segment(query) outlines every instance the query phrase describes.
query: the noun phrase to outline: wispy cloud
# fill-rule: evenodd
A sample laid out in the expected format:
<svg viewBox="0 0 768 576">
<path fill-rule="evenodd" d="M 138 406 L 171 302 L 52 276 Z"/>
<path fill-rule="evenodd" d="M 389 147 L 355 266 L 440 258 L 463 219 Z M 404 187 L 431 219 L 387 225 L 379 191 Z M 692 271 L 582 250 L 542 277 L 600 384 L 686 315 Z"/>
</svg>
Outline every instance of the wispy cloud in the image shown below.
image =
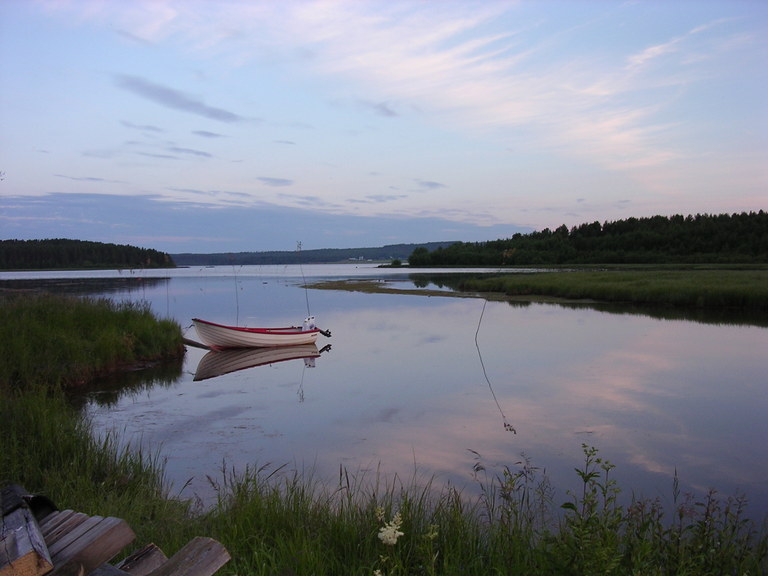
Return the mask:
<svg viewBox="0 0 768 576">
<path fill-rule="evenodd" d="M 408 102 L 411 109 L 420 109 L 426 117 L 480 131 L 535 130 L 537 135 L 528 144 L 562 155 L 578 156 L 604 168 L 626 171 L 666 165 L 685 154 L 669 136 L 682 129 L 664 118 L 679 99 L 679 93 L 700 79 L 693 68 L 696 54 L 704 54 L 722 39 L 709 35 L 719 23 L 710 21 L 637 50 L 628 42 L 623 56 L 607 58 L 605 53 L 572 52 L 571 45 L 553 33 L 510 27 L 503 33 L 493 24 L 501 19 L 513 22 L 520 11 L 515 3 L 446 4 L 443 10 L 420 9 L 419 4 L 351 2 L 294 4 L 283 24 L 288 30 L 284 38 L 302 38 L 312 49 L 310 65 L 317 73 L 346 78 L 371 98 L 367 102 L 384 102 L 387 110 L 395 111 L 388 102 Z M 626 4 L 616 9 L 625 11 L 625 18 L 635 18 L 640 7 Z"/>
<path fill-rule="evenodd" d="M 433 181 L 416 179 L 415 181 L 418 186 L 423 189 L 430 190 L 434 190 L 447 187 L 446 185 L 439 182 Z"/>
<path fill-rule="evenodd" d="M 127 121 L 124 120 L 120 123 L 125 127 L 142 131 L 147 132 L 162 133 L 163 129 L 153 125 L 142 125 Z"/>
<path fill-rule="evenodd" d="M 191 202 L 218 207 L 223 203 L 270 201 L 289 206 L 310 206 L 320 211 L 358 215 L 445 216 L 464 222 L 512 222 L 522 213 L 526 224 L 553 226 L 566 214 L 569 220 L 619 217 L 629 211 L 710 210 L 758 202 L 765 179 L 765 145 L 760 122 L 766 109 L 759 96 L 766 75 L 757 61 L 766 48 L 764 11 L 725 0 L 683 7 L 662 2 L 562 3 L 554 11 L 549 4 L 508 0 L 467 0 L 435 3 L 406 0 L 302 0 L 298 2 L 226 2 L 226 11 L 216 2 L 155 1 L 43 0 L 39 4 L 65 16 L 74 61 L 72 66 L 99 87 L 105 77 L 74 55 L 79 42 L 113 48 L 113 64 L 132 63 L 107 77 L 123 98 L 99 101 L 98 115 L 90 113 L 86 98 L 61 100 L 83 116 L 83 130 L 67 136 L 65 129 L 50 130 L 45 140 L 25 147 L 45 146 L 59 173 L 109 175 L 132 181 L 117 193 L 152 191 L 161 182 L 187 188 L 246 190 L 248 196 L 178 193 Z M 65 150 L 84 157 L 81 169 L 61 161 Z M 86 127 L 87 119 L 113 118 L 97 128 Z M 254 131 L 250 113 L 266 119 Z M 364 176 L 379 173 L 376 182 Z"/>
<path fill-rule="evenodd" d="M 376 194 L 374 195 L 367 195 L 365 198 L 367 201 L 375 203 L 384 203 L 393 201 L 401 199 L 407 197 L 406 195 L 382 194 Z"/>
<path fill-rule="evenodd" d="M 284 200 L 290 202 L 291 205 L 301 207 L 310 207 L 315 208 L 319 207 L 328 208 L 336 208 L 339 206 L 334 203 L 319 195 L 311 195 L 289 194 L 281 193 L 278 197 Z"/>
<path fill-rule="evenodd" d="M 137 76 L 125 75 L 118 75 L 115 79 L 115 83 L 118 87 L 162 106 L 173 109 L 198 115 L 213 120 L 230 123 L 241 122 L 244 118 L 232 112 L 223 109 L 210 106 L 182 92 L 147 80 Z"/>
<path fill-rule="evenodd" d="M 101 177 L 86 176 L 80 177 L 70 176 L 62 174 L 55 174 L 56 177 L 62 178 L 74 181 L 82 182 L 105 183 L 117 183 L 117 180 L 106 179 Z"/>
<path fill-rule="evenodd" d="M 207 158 L 211 158 L 213 156 L 209 153 L 204 151 L 193 149 L 175 146 L 171 146 L 166 149 L 170 152 L 181 154 Z"/>
<path fill-rule="evenodd" d="M 213 132 L 205 130 L 196 130 L 191 132 L 193 133 L 191 134 L 205 138 L 214 139 L 226 137 L 222 134 Z"/>
<path fill-rule="evenodd" d="M 197 54 L 224 55 L 232 67 L 264 56 L 296 64 L 298 54 L 302 66 L 319 76 L 346 80 L 336 84 L 358 92 L 358 101 L 383 117 L 401 116 L 404 110 L 419 110 L 424 117 L 440 123 L 449 122 L 469 129 L 497 132 L 535 127 L 538 135 L 529 143 L 562 154 L 579 156 L 604 167 L 622 170 L 662 165 L 679 156 L 667 136 L 671 125 L 662 119 L 665 108 L 678 96 L 678 90 L 696 78 L 680 64 L 692 65 L 716 46 L 727 46 L 722 37 L 707 36 L 727 19 L 700 22 L 686 31 L 639 48 L 624 45 L 625 54 L 588 53 L 576 50 L 559 28 L 547 28 L 549 17 L 535 22 L 525 19 L 525 6 L 513 1 L 442 3 L 438 11 L 431 3 L 320 0 L 299 2 L 235 3 L 223 10 L 203 4 L 190 11 L 183 3 L 138 1 L 120 9 L 119 28 L 144 41 L 159 42 L 172 38 Z M 116 85 L 158 104 L 223 122 L 243 121 L 239 114 L 209 105 L 185 93 L 136 76 L 117 76 Z M 624 3 L 612 10 L 629 20 L 640 14 L 640 4 Z M 97 3 L 87 3 L 90 18 L 105 18 L 106 11 Z M 657 67 L 656 74 L 647 73 L 652 65 Z"/>
<path fill-rule="evenodd" d="M 363 101 L 361 103 L 364 108 L 371 110 L 376 114 L 383 117 L 395 117 L 399 116 L 394 107 L 391 103 L 385 102 L 369 102 Z"/>
<path fill-rule="evenodd" d="M 293 180 L 281 178 L 267 177 L 258 177 L 257 180 L 264 184 L 268 186 L 275 187 L 284 187 L 293 185 Z"/>
<path fill-rule="evenodd" d="M 178 156 L 173 155 L 169 154 L 154 153 L 146 152 L 137 152 L 138 155 L 150 158 L 158 159 L 171 160 L 178 160 Z"/>
</svg>

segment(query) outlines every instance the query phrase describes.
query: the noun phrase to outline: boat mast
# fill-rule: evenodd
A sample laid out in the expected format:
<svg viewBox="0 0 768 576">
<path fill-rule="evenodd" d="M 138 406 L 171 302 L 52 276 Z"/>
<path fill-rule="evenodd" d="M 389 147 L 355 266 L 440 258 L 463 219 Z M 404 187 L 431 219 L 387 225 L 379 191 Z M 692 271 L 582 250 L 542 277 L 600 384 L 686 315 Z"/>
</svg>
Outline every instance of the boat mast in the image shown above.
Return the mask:
<svg viewBox="0 0 768 576">
<path fill-rule="evenodd" d="M 297 250 L 298 258 L 300 269 L 302 276 L 305 293 L 305 297 L 307 309 L 307 316 L 310 317 L 311 315 L 309 302 L 308 295 L 308 290 L 303 270 L 303 265 L 302 265 L 300 253 L 302 248 L 302 242 L 297 240 Z"/>
</svg>

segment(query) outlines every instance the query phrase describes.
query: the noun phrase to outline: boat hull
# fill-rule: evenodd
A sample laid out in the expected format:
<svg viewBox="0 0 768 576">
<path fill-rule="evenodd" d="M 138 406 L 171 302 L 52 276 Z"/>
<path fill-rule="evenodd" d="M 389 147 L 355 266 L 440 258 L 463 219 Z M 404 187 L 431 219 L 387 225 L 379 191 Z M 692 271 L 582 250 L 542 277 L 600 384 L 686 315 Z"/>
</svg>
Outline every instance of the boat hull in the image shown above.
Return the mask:
<svg viewBox="0 0 768 576">
<path fill-rule="evenodd" d="M 193 323 L 200 339 L 204 344 L 214 349 L 239 348 L 254 348 L 284 346 L 294 346 L 315 343 L 321 329 L 315 327 L 307 329 L 300 327 L 270 328 L 253 328 L 229 326 L 214 323 L 199 319 L 193 319 Z"/>
</svg>

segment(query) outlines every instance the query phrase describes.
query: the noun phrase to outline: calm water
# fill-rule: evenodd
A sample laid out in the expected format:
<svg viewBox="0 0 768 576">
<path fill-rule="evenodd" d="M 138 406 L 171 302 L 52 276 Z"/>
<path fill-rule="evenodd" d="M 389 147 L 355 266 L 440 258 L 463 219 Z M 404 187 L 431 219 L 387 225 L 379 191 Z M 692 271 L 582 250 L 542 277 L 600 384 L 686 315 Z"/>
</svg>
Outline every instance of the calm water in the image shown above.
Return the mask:
<svg viewBox="0 0 768 576">
<path fill-rule="evenodd" d="M 320 327 L 332 330 L 333 338 L 318 340 L 318 349 L 330 343 L 333 347 L 314 358 L 275 362 L 201 380 L 205 350 L 189 347 L 182 368 L 151 379 L 115 391 L 112 383 L 89 395 L 84 407 L 99 430 L 117 429 L 125 441 L 159 447 L 176 492 L 208 498 L 212 493 L 207 475 L 220 480 L 222 468 L 288 464 L 289 469 L 313 468 L 316 476 L 337 479 L 341 467 L 354 474 L 409 479 L 416 474 L 476 491 L 474 469 L 493 475 L 527 457 L 550 476 L 559 504 L 577 484 L 573 468 L 582 464 L 581 444 L 592 445 L 617 466 L 615 476 L 626 492 L 672 501 L 672 477 L 676 469 L 683 491 L 702 493 L 712 486 L 724 496 L 746 492 L 757 516 L 768 510 L 768 353 L 768 328 L 654 318 L 643 314 L 546 304 L 511 304 L 471 299 L 303 290 L 300 281 L 341 276 L 383 276 L 403 287 L 415 287 L 401 271 L 349 266 L 211 268 L 174 270 L 170 279 L 133 281 L 109 290 L 101 283 L 90 290 L 121 300 L 148 300 L 159 315 L 175 318 L 195 340 L 191 317 L 250 326 L 300 324 L 309 306 Z M 103 277 L 135 278 L 130 272 L 103 272 Z M 254 356 L 252 364 L 271 360 Z"/>
</svg>

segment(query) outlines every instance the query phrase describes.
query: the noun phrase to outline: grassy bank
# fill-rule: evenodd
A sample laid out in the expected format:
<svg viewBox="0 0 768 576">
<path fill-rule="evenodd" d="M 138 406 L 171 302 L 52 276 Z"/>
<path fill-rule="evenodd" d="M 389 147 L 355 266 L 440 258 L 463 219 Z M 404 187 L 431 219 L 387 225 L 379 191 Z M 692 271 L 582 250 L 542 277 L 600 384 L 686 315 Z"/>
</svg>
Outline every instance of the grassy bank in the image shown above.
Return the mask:
<svg viewBox="0 0 768 576">
<path fill-rule="evenodd" d="M 464 291 L 503 293 L 507 296 L 546 296 L 570 299 L 587 299 L 611 302 L 621 302 L 707 308 L 732 308 L 768 311 L 768 270 L 731 270 L 727 269 L 705 270 L 690 269 L 686 270 L 651 269 L 643 270 L 572 271 L 552 273 L 508 274 L 487 278 L 467 278 L 457 286 Z"/>
<path fill-rule="evenodd" d="M 97 440 L 92 436 L 90 425 L 72 408 L 65 395 L 65 389 L 82 385 L 100 375 L 129 366 L 142 365 L 184 354 L 180 327 L 173 321 L 156 319 L 147 305 L 130 303 L 118 304 L 108 300 L 49 295 L 5 294 L 0 297 L 0 341 L 3 352 L 0 356 L 0 483 L 18 482 L 31 491 L 44 493 L 61 505 L 94 514 L 129 517 L 142 533 L 166 533 L 172 539 L 182 524 L 189 505 L 164 499 L 161 461 L 145 451 L 119 450 L 117 438 L 111 434 Z"/>
<path fill-rule="evenodd" d="M 125 303 L 118 304 L 108 299 L 89 299 L 42 294 L 38 295 L 0 295 L 0 339 L 4 351 L 0 358 L 0 385 L 10 386 L 40 382 L 71 387 L 91 380 L 95 377 L 128 365 L 146 363 L 183 355 L 184 351 L 179 325 L 174 321 L 156 319 L 147 304 Z"/>
<path fill-rule="evenodd" d="M 210 471 L 220 496 L 216 505 L 206 511 L 170 497 L 163 485 L 163 462 L 146 448 L 122 449 L 114 434 L 95 440 L 88 422 L 69 406 L 58 383 L 68 381 L 65 364 L 57 374 L 53 363 L 45 372 L 18 368 L 0 373 L 0 482 L 19 482 L 32 491 L 45 493 L 60 505 L 89 513 L 124 517 L 136 532 L 138 546 L 153 541 L 170 554 L 196 534 L 220 539 L 234 557 L 222 573 L 244 575 L 433 574 L 763 574 L 768 572 L 768 535 L 746 517 L 743 498 L 720 498 L 713 492 L 697 496 L 681 494 L 671 485 L 673 507 L 665 511 L 658 501 L 637 501 L 625 508 L 618 504 L 619 487 L 612 478 L 613 466 L 589 446 L 584 446 L 583 463 L 577 471 L 581 489 L 559 496 L 542 472 L 528 463 L 507 467 L 499 477 L 480 477 L 481 497 L 471 498 L 451 487 L 432 486 L 429 481 L 381 481 L 375 476 L 355 475 L 341 469 L 337 481 L 329 484 L 315 480 L 310 472 L 296 475 L 278 467 L 265 466 L 236 473 Z M 28 348 L 40 349 L 46 331 L 29 329 L 23 333 Z M 101 322 L 126 331 L 120 308 L 103 315 Z M 58 337 L 84 338 L 81 329 L 71 324 Z M 30 314 L 38 322 L 51 323 L 50 317 Z M 140 339 L 127 331 L 122 337 L 132 340 Z M 100 306 L 99 302 L 85 301 L 86 306 Z"/>
<path fill-rule="evenodd" d="M 764 312 L 768 311 L 768 270 L 764 268 L 740 270 L 726 268 L 712 269 L 676 269 L 651 267 L 644 269 L 578 270 L 562 270 L 547 272 L 500 272 L 496 274 L 484 274 L 430 275 L 428 270 L 413 270 L 412 277 L 418 282 L 420 278 L 425 284 L 430 280 L 458 291 L 448 292 L 442 290 L 395 288 L 384 282 L 365 279 L 326 281 L 312 284 L 310 288 L 378 293 L 392 293 L 468 297 L 480 294 L 525 300 L 557 299 L 568 300 L 582 300 L 695 308 L 752 310 Z"/>
</svg>

